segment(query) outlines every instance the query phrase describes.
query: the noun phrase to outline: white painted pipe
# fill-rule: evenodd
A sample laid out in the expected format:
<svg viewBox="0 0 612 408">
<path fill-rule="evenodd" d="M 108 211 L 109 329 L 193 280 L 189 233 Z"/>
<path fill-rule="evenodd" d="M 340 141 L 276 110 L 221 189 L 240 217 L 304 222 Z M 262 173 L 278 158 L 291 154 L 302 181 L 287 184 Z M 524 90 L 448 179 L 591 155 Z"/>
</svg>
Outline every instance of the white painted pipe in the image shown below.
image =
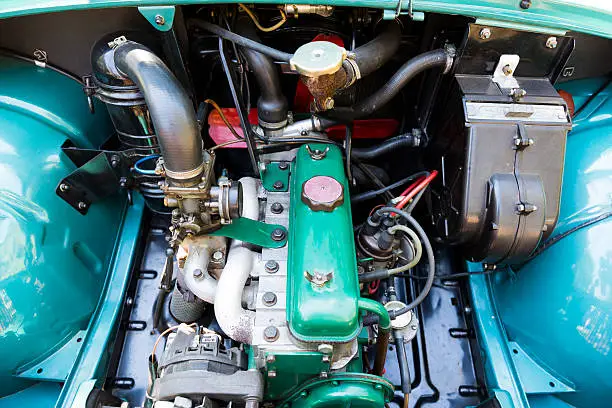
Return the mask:
<svg viewBox="0 0 612 408">
<path fill-rule="evenodd" d="M 246 283 L 259 255 L 245 247 L 241 241 L 234 240 L 229 249 L 225 267 L 218 282 L 217 289 L 218 296 L 215 297 L 214 308 L 216 318 L 219 325 L 225 334 L 236 341 L 248 344 L 252 343 L 255 312 L 243 308 L 241 299 Z M 244 178 L 240 180 L 242 186 L 243 196 L 242 217 L 257 220 L 259 215 L 258 188 L 258 180 L 251 178 Z"/>
</svg>

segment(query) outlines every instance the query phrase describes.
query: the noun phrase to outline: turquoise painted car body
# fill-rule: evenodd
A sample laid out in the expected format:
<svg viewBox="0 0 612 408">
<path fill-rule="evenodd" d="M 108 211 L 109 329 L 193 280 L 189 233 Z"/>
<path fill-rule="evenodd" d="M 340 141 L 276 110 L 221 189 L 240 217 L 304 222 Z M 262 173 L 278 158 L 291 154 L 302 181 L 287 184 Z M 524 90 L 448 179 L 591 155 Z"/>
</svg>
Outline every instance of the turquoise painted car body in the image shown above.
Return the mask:
<svg viewBox="0 0 612 408">
<path fill-rule="evenodd" d="M 45 406 L 70 407 L 84 403 L 90 390 L 104 378 L 105 365 L 115 332 L 139 234 L 144 205 L 138 195 L 130 207 L 123 196 L 114 196 L 94 207 L 84 218 L 55 195 L 56 183 L 75 168 L 61 153 L 60 146 L 68 138 L 79 147 L 97 147 L 109 134 L 111 126 L 102 108 L 93 117 L 86 109 L 80 84 L 62 74 L 4 57 L 0 61 L 0 78 L 13 78 L 0 83 L 0 186 L 2 193 L 0 200 L 0 350 L 11 350 L 0 358 L 0 397 L 0 407 Z M 569 236 L 518 271 L 493 279 L 481 275 L 470 278 L 474 314 L 486 370 L 487 385 L 504 408 L 588 406 L 600 406 L 601 401 L 612 401 L 611 362 L 612 254 L 605 238 L 611 236 L 612 221 L 604 220 Z M 612 145 L 612 89 L 606 89 L 575 120 L 568 141 L 562 210 L 557 234 L 584 217 L 594 217 L 610 208 Z M 530 9 L 521 9 L 517 0 L 413 0 L 400 3 L 401 11 L 418 17 L 429 12 L 465 15 L 493 25 L 549 32 L 577 31 L 612 39 L 612 11 L 588 7 L 568 1 L 534 1 Z M 127 6 L 164 6 L 176 4 L 212 4 L 218 1 L 58 0 L 6 0 L 0 3 L 0 18 L 69 10 Z M 596 80 L 569 82 L 562 87 L 572 93 L 578 106 L 600 86 Z M 398 6 L 397 0 L 317 1 L 309 2 L 378 8 L 394 13 Z M 594 380 L 583 383 L 578 375 L 587 370 Z M 279 1 L 254 0 L 250 3 L 284 3 Z M 470 264 L 471 270 L 480 270 L 482 266 Z"/>
</svg>

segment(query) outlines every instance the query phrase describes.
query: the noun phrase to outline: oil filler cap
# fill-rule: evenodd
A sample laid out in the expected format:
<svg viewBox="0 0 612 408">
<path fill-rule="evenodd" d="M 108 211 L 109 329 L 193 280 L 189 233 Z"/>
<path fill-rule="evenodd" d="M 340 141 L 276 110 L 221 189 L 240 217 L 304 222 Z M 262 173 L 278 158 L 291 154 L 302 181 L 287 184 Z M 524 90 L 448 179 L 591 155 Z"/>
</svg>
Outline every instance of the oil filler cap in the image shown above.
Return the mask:
<svg viewBox="0 0 612 408">
<path fill-rule="evenodd" d="M 320 211 L 331 212 L 337 207 L 343 204 L 344 200 L 344 196 L 343 185 L 334 178 L 327 176 L 315 176 L 304 182 L 302 189 L 302 200 L 308 207 L 314 211 Z"/>
</svg>

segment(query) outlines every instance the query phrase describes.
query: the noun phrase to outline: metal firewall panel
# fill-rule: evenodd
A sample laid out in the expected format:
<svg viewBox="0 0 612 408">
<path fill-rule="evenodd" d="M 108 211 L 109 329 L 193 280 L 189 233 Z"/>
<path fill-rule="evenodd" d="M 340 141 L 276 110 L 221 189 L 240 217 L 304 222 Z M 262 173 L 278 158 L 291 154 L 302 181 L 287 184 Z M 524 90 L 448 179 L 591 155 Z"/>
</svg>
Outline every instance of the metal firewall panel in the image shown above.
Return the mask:
<svg viewBox="0 0 612 408">
<path fill-rule="evenodd" d="M 292 174 L 288 274 L 287 319 L 292 335 L 300 340 L 310 342 L 346 342 L 356 337 L 360 330 L 358 306 L 359 290 L 348 185 L 344 171 L 342 155 L 338 146 L 313 144 L 299 148 Z M 302 197 L 303 185 L 315 176 L 327 176 L 333 178 L 343 186 L 343 203 L 329 211 L 311 208 Z M 325 277 L 320 283 L 307 278 L 318 274 Z M 324 157 L 317 160 L 315 152 L 328 150 Z"/>
<path fill-rule="evenodd" d="M 51 69 L 38 67 L 32 63 L 1 56 L 0 61 L 0 202 L 0 348 L 0 397 L 10 394 L 41 380 L 65 381 L 71 365 L 54 358 L 53 368 L 41 365 L 73 340 L 77 333 L 87 328 L 92 313 L 96 309 L 116 243 L 117 233 L 124 215 L 125 197 L 114 196 L 92 206 L 88 214 L 84 217 L 55 194 L 56 184 L 74 170 L 74 165 L 62 153 L 60 147 L 68 139 L 83 148 L 96 148 L 111 134 L 112 128 L 103 106 L 98 106 L 96 116 L 90 113 L 80 83 Z M 71 353 L 62 352 L 63 358 L 73 361 L 78 350 L 76 346 Z M 21 372 L 29 379 L 17 378 Z"/>
</svg>

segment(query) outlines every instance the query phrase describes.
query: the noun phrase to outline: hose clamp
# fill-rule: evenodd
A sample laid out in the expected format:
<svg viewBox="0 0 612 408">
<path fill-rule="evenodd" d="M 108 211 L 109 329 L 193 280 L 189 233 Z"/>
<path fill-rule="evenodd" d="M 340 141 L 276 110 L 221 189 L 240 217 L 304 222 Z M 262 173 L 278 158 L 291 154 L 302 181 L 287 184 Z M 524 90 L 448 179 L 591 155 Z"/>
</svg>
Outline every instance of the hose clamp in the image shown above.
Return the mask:
<svg viewBox="0 0 612 408">
<path fill-rule="evenodd" d="M 197 168 L 190 170 L 177 172 L 169 170 L 166 166 L 165 173 L 168 178 L 176 180 L 188 180 L 193 179 L 201 175 L 204 170 L 205 164 L 203 161 Z"/>
<path fill-rule="evenodd" d="M 349 74 L 350 79 L 342 89 L 346 89 L 356 82 L 357 80 L 361 79 L 361 74 L 357 63 L 354 58 L 354 54 L 350 54 L 348 58 L 343 62 L 343 66 L 351 71 L 350 76 Z"/>
<path fill-rule="evenodd" d="M 446 62 L 443 74 L 447 74 L 451 70 L 456 54 L 456 48 L 454 45 L 450 44 L 446 44 L 444 48 L 446 53 Z"/>
</svg>

